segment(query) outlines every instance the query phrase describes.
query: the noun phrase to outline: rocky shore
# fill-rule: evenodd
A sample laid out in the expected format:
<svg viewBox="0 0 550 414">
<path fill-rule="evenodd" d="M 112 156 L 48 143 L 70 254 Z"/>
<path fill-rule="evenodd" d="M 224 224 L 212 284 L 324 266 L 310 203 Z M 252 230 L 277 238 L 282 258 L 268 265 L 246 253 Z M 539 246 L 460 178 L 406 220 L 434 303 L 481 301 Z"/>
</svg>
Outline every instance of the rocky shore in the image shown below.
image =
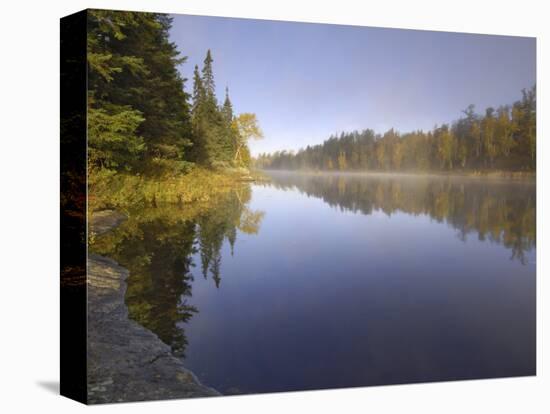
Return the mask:
<svg viewBox="0 0 550 414">
<path fill-rule="evenodd" d="M 206 397 L 220 395 L 218 392 L 201 384 L 194 374 L 185 368 L 182 361 L 171 353 L 170 347 L 162 342 L 154 333 L 129 319 L 124 299 L 126 290 L 125 281 L 129 274 L 128 270 L 118 264 L 114 260 L 91 253 L 88 258 L 88 348 L 87 352 L 88 370 L 87 376 L 88 388 L 88 403 L 93 404 L 179 398 Z M 114 228 L 124 220 L 124 216 L 119 213 L 109 210 L 100 212 L 92 217 L 90 230 L 95 234 L 100 234 Z"/>
</svg>

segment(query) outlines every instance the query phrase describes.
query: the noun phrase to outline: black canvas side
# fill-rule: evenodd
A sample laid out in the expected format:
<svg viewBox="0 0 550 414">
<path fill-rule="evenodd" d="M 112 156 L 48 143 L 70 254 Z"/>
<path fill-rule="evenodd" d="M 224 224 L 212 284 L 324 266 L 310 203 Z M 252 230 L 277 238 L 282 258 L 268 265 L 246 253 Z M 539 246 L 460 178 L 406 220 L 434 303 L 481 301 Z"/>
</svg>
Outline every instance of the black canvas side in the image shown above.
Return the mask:
<svg viewBox="0 0 550 414">
<path fill-rule="evenodd" d="M 87 403 L 86 371 L 86 323 L 87 319 L 86 268 L 87 247 L 86 216 L 87 185 L 86 168 L 86 89 L 87 69 L 86 65 L 87 11 L 83 11 L 60 19 L 60 102 L 60 129 L 61 139 L 60 158 L 61 162 L 60 181 L 60 236 L 61 242 L 60 341 L 60 394 L 83 403 Z"/>
</svg>

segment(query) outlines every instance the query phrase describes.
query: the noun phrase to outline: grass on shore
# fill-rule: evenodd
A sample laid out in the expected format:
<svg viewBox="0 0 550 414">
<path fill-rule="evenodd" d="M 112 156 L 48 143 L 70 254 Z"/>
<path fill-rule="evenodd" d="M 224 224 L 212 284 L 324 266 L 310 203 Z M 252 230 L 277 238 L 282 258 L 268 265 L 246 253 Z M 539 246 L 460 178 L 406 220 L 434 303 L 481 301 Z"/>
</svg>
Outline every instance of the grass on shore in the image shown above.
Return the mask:
<svg viewBox="0 0 550 414">
<path fill-rule="evenodd" d="M 197 202 L 207 202 L 211 197 L 231 190 L 239 186 L 244 185 L 244 181 L 252 181 L 250 173 L 239 169 L 232 170 L 216 171 L 194 166 L 185 174 L 157 176 L 153 177 L 127 173 L 115 173 L 111 171 L 101 171 L 90 174 L 89 181 L 88 206 L 89 212 L 110 208 L 125 211 L 134 206 L 143 205 L 172 204 L 185 204 Z"/>
</svg>

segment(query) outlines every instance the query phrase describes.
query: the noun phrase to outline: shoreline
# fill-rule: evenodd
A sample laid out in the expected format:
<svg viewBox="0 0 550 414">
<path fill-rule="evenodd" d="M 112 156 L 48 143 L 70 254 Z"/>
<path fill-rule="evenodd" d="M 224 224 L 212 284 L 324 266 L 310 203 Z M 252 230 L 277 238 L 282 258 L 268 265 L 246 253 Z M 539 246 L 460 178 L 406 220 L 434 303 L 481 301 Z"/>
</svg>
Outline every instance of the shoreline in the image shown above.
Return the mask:
<svg viewBox="0 0 550 414">
<path fill-rule="evenodd" d="M 164 343 L 152 332 L 129 318 L 125 302 L 126 280 L 129 275 L 129 271 L 110 258 L 91 253 L 87 258 L 88 323 L 87 376 L 88 404 L 96 404 L 166 399 L 211 397 L 223 395 L 216 390 L 202 384 L 193 372 L 185 368 L 183 361 L 173 355 L 169 346 Z M 90 221 L 90 233 L 98 235 L 112 230 L 126 219 L 125 215 L 113 210 L 104 210 L 93 215 Z"/>
</svg>

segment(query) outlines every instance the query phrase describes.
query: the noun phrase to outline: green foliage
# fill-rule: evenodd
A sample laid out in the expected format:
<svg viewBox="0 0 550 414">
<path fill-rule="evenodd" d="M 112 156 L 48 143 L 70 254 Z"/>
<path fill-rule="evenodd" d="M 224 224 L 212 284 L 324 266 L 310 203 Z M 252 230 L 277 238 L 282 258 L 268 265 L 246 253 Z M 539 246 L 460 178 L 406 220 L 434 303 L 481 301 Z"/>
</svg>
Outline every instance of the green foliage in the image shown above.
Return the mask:
<svg viewBox="0 0 550 414">
<path fill-rule="evenodd" d="M 255 114 L 246 113 L 235 116 L 227 87 L 223 105 L 219 106 L 215 93 L 215 84 L 213 70 L 213 58 L 209 49 L 208 50 L 201 73 L 196 65 L 194 70 L 193 85 L 192 123 L 194 140 L 193 161 L 217 169 L 226 169 L 230 167 L 246 167 L 250 165 L 250 154 L 247 144 L 248 140 L 262 137 Z"/>
<path fill-rule="evenodd" d="M 89 10 L 88 15 L 88 147 L 89 211 L 105 208 L 115 208 L 128 211 L 139 206 L 159 206 L 165 203 L 181 205 L 202 204 L 234 187 L 242 173 L 216 173 L 196 165 L 223 170 L 237 166 L 247 166 L 250 162 L 250 155 L 245 138 L 241 138 L 234 122 L 233 108 L 227 88 L 223 106 L 219 107 L 216 99 L 212 55 L 208 50 L 201 73 L 195 66 L 191 104 L 185 89 L 185 81 L 179 73 L 177 66 L 186 62 L 169 38 L 171 19 L 166 15 L 153 13 Z M 152 308 L 134 306 L 136 317 L 142 320 Z M 143 263 L 149 263 L 144 255 Z"/>
<path fill-rule="evenodd" d="M 205 202 L 219 194 L 229 191 L 239 184 L 242 173 L 238 171 L 231 173 L 227 171 L 220 173 L 185 162 L 177 163 L 171 160 L 153 159 L 150 166 L 151 172 L 144 174 L 138 174 L 105 169 L 99 169 L 90 175 L 89 184 L 90 188 L 89 197 L 89 211 L 112 208 L 128 211 L 134 206 L 170 204 L 189 204 Z M 159 175 L 159 171 L 163 171 L 163 175 Z"/>
<path fill-rule="evenodd" d="M 91 165 L 95 165 L 110 169 L 129 169 L 135 162 L 144 150 L 145 146 L 143 138 L 136 133 L 139 126 L 144 120 L 139 111 L 130 109 L 131 107 L 111 106 L 109 113 L 107 107 L 95 109 L 91 107 L 88 112 L 88 130 L 89 160 Z"/>
<path fill-rule="evenodd" d="M 230 121 L 227 121 L 222 111 L 218 106 L 215 94 L 215 87 L 212 63 L 213 61 L 210 50 L 208 50 L 202 71 L 202 75 L 199 75 L 199 69 L 195 66 L 194 77 L 192 120 L 193 132 L 195 143 L 194 160 L 202 164 L 212 167 L 222 167 L 229 166 L 232 152 L 231 141 Z"/>
<path fill-rule="evenodd" d="M 206 100 L 210 100 L 214 103 L 216 102 L 215 91 L 215 86 L 213 70 L 213 65 L 212 67 L 213 59 L 209 49 L 206 56 L 204 60 L 204 65 L 202 71 L 202 84 L 204 89 Z"/>
<path fill-rule="evenodd" d="M 195 65 L 194 76 L 192 118 L 193 135 L 195 143 L 195 147 L 193 155 L 196 162 L 212 167 L 216 161 L 223 161 L 223 119 L 221 113 L 218 108 L 215 93 L 215 88 L 213 70 L 212 66 L 213 60 L 209 49 L 202 70 L 202 75 L 199 74 L 199 69 Z"/>
<path fill-rule="evenodd" d="M 401 134 L 391 129 L 382 135 L 377 135 L 371 130 L 355 131 L 331 137 L 322 144 L 305 148 L 296 153 L 284 151 L 260 155 L 255 161 L 257 167 L 271 169 L 340 170 L 409 171 L 489 171 L 493 170 L 516 171 L 534 171 L 536 156 L 536 91 L 535 87 L 522 91 L 522 99 L 511 106 L 501 106 L 496 111 L 492 108 L 488 108 L 483 116 L 476 114 L 472 104 L 463 111 L 463 117 L 450 125 L 444 124 L 428 132 L 418 131 Z"/>
<path fill-rule="evenodd" d="M 229 90 L 226 86 L 226 93 L 224 102 L 221 111 L 225 122 L 229 125 L 232 123 L 233 119 L 233 109 L 232 104 L 229 97 Z"/>
<path fill-rule="evenodd" d="M 170 18 L 162 14 L 97 10 L 89 10 L 88 15 L 88 55 L 89 77 L 88 81 L 90 133 L 89 148 L 89 163 L 91 167 L 106 167 L 121 170 L 133 169 L 139 171 L 145 159 L 152 157 L 184 161 L 184 150 L 191 142 L 190 110 L 187 95 L 184 90 L 184 82 L 176 67 L 186 60 L 180 57 L 175 45 L 169 41 Z"/>
</svg>

